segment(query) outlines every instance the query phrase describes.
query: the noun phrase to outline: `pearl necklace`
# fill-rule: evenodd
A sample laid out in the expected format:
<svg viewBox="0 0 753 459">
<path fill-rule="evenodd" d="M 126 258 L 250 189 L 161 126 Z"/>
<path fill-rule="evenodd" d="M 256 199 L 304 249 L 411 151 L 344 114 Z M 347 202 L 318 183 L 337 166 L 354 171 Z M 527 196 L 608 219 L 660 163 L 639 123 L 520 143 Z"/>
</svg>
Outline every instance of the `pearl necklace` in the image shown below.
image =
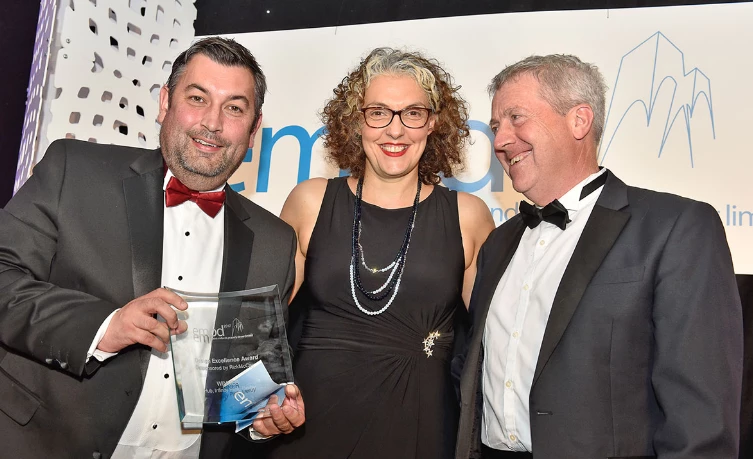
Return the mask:
<svg viewBox="0 0 753 459">
<path fill-rule="evenodd" d="M 419 204 L 422 182 L 418 180 L 416 196 L 413 204 L 412 213 L 405 232 L 403 242 L 398 252 L 392 262 L 384 268 L 370 268 L 366 263 L 360 239 L 362 230 L 361 221 L 361 211 L 363 176 L 358 181 L 355 198 L 352 240 L 352 254 L 349 269 L 349 275 L 351 294 L 355 304 L 364 313 L 371 316 L 378 315 L 387 310 L 394 300 L 398 292 L 404 270 L 406 258 Z M 360 273 L 360 265 L 373 274 L 390 271 L 387 279 L 382 286 L 372 291 L 365 289 L 362 284 Z M 380 301 L 391 295 L 386 304 L 380 309 L 375 311 L 367 309 L 359 302 L 356 292 L 356 288 L 371 301 Z"/>
</svg>

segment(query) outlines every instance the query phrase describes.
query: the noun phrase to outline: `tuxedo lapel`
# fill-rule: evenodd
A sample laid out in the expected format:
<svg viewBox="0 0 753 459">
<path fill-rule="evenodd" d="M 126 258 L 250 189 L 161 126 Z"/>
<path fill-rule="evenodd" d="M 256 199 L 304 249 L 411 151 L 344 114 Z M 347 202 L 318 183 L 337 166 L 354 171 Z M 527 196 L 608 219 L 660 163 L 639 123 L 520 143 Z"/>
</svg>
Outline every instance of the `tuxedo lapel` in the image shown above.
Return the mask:
<svg viewBox="0 0 753 459">
<path fill-rule="evenodd" d="M 250 217 L 240 204 L 238 195 L 227 190 L 225 209 L 225 237 L 223 253 L 223 263 L 220 292 L 229 292 L 245 290 L 248 276 L 254 235 L 252 230 L 242 223 Z M 242 302 L 242 298 L 231 298 L 219 299 L 219 306 L 215 320 L 215 329 L 221 324 L 231 323 L 233 319 L 239 317 Z M 221 341 L 213 344 L 211 352 L 212 357 L 227 357 L 231 342 L 227 341 Z"/>
<path fill-rule="evenodd" d="M 503 273 L 509 264 L 516 250 L 525 228 L 522 218 L 518 216 L 496 229 L 481 249 L 481 261 L 470 305 L 470 311 L 473 321 L 471 338 L 467 350 L 460 383 L 462 406 L 458 430 L 464 434 L 458 437 L 457 452 L 468 451 L 478 447 L 477 440 L 481 439 L 477 431 L 480 399 L 480 379 L 482 364 L 484 326 L 492 298 Z"/>
<path fill-rule="evenodd" d="M 245 290 L 247 283 L 254 237 L 253 231 L 244 223 L 250 216 L 240 202 L 240 196 L 226 186 L 225 225 L 225 235 L 221 284 L 221 291 L 225 292 L 230 291 Z"/>
<path fill-rule="evenodd" d="M 123 180 L 132 256 L 132 265 L 134 296 L 139 297 L 159 287 L 161 279 L 162 245 L 163 233 L 163 217 L 164 209 L 162 184 L 164 176 L 161 155 L 156 152 L 152 154 L 144 155 L 130 166 L 138 175 Z"/>
<path fill-rule="evenodd" d="M 160 287 L 161 277 L 164 203 L 162 184 L 164 179 L 162 156 L 158 150 L 142 156 L 131 165 L 131 169 L 138 175 L 124 179 L 123 184 L 132 257 L 132 275 L 134 298 L 140 297 Z M 142 380 L 145 376 L 150 353 L 142 349 L 141 356 Z"/>
<path fill-rule="evenodd" d="M 604 188 L 592 212 L 563 275 L 554 299 L 542 342 L 532 384 L 535 384 L 543 369 L 556 347 L 569 323 L 589 283 L 619 236 L 630 217 L 630 213 L 619 210 L 628 205 L 626 185 L 610 173 Z"/>
<path fill-rule="evenodd" d="M 249 271 L 254 233 L 244 222 L 250 218 L 240 202 L 240 197 L 228 187 L 226 188 L 225 214 L 224 212 L 225 223 L 222 273 L 220 287 L 220 292 L 229 292 L 245 290 Z M 214 328 L 218 328 L 223 324 L 230 324 L 236 318 L 241 316 L 242 298 L 231 297 L 219 299 Z M 235 343 L 231 340 L 213 340 L 210 352 L 210 359 L 221 359 L 235 356 L 234 352 L 239 351 L 231 346 Z M 215 387 L 218 380 L 228 380 L 235 375 L 235 371 L 215 371 L 207 373 L 206 388 Z M 205 407 L 205 414 L 214 415 L 218 414 L 221 406 L 221 399 L 212 399 Z"/>
</svg>

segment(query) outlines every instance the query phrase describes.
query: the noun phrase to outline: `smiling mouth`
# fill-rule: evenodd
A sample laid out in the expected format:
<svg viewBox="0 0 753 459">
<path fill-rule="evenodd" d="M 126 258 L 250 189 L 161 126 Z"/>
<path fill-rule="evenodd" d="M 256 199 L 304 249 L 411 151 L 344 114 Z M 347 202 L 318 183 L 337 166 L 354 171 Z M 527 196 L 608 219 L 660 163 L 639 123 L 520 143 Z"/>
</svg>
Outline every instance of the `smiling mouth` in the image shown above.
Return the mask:
<svg viewBox="0 0 753 459">
<path fill-rule="evenodd" d="M 204 146 L 216 148 L 220 148 L 220 146 L 218 145 L 207 142 L 201 139 L 195 138 L 193 138 L 193 141 L 199 144 Z"/>
<path fill-rule="evenodd" d="M 509 160 L 509 165 L 512 166 L 521 161 L 527 157 L 529 152 L 526 152 L 519 154 Z"/>
<path fill-rule="evenodd" d="M 400 156 L 407 151 L 409 145 L 396 145 L 384 144 L 380 146 L 384 153 L 390 156 Z"/>
<path fill-rule="evenodd" d="M 381 145 L 381 148 L 387 152 L 394 153 L 399 153 L 403 151 L 408 148 L 406 145 Z"/>
</svg>

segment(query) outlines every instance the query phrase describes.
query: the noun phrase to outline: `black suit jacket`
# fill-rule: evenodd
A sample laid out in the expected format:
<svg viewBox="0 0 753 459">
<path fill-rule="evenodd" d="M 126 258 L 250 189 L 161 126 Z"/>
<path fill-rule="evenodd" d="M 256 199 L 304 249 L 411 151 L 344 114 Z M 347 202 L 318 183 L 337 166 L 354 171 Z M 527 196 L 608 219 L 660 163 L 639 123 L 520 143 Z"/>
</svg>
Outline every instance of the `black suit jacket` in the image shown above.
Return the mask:
<svg viewBox="0 0 753 459">
<path fill-rule="evenodd" d="M 534 459 L 638 457 L 717 459 L 737 459 L 742 362 L 742 326 L 741 307 L 726 237 L 717 213 L 711 206 L 677 196 L 629 187 L 610 174 L 559 284 L 542 341 L 529 399 Z M 484 324 L 495 289 L 515 252 L 526 225 L 518 215 L 495 230 L 481 249 L 470 307 L 473 329 L 466 355 L 453 363 L 453 373 L 460 376 L 461 413 L 456 458 L 479 458 Z"/>
<path fill-rule="evenodd" d="M 3 434 L 3 455 L 16 458 L 70 457 L 75 458 L 110 456 L 134 409 L 140 393 L 149 358 L 149 350 L 142 346 L 130 346 L 102 364 L 93 359 L 87 364 L 86 353 L 101 323 L 113 310 L 161 286 L 163 219 L 163 161 L 159 150 L 153 151 L 64 140 L 52 144 L 28 181 L 0 213 L 0 430 Z M 284 303 L 289 298 L 294 280 L 295 233 L 287 224 L 228 188 L 225 215 L 225 237 L 221 284 L 223 292 L 278 284 Z M 235 436 L 223 430 L 203 434 L 201 458 L 225 456 Z"/>
</svg>

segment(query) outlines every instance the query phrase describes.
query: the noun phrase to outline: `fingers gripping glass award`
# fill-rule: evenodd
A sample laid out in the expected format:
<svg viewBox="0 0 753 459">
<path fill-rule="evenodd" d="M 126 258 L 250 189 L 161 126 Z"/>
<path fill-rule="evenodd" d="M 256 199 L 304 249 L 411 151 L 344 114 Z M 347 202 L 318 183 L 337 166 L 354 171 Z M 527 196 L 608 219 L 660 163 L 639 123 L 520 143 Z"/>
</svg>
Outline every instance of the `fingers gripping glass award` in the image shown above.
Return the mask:
<svg viewBox="0 0 753 459">
<path fill-rule="evenodd" d="M 250 425 L 274 394 L 281 405 L 285 395 L 284 385 L 293 381 L 292 367 L 285 327 L 284 312 L 280 303 L 277 285 L 264 288 L 215 294 L 193 293 L 171 289 L 188 303 L 188 309 L 178 312 L 179 320 L 187 322 L 187 332 L 171 336 L 170 340 L 179 410 L 181 421 L 186 428 L 200 427 L 204 423 L 236 423 L 236 431 Z"/>
</svg>

